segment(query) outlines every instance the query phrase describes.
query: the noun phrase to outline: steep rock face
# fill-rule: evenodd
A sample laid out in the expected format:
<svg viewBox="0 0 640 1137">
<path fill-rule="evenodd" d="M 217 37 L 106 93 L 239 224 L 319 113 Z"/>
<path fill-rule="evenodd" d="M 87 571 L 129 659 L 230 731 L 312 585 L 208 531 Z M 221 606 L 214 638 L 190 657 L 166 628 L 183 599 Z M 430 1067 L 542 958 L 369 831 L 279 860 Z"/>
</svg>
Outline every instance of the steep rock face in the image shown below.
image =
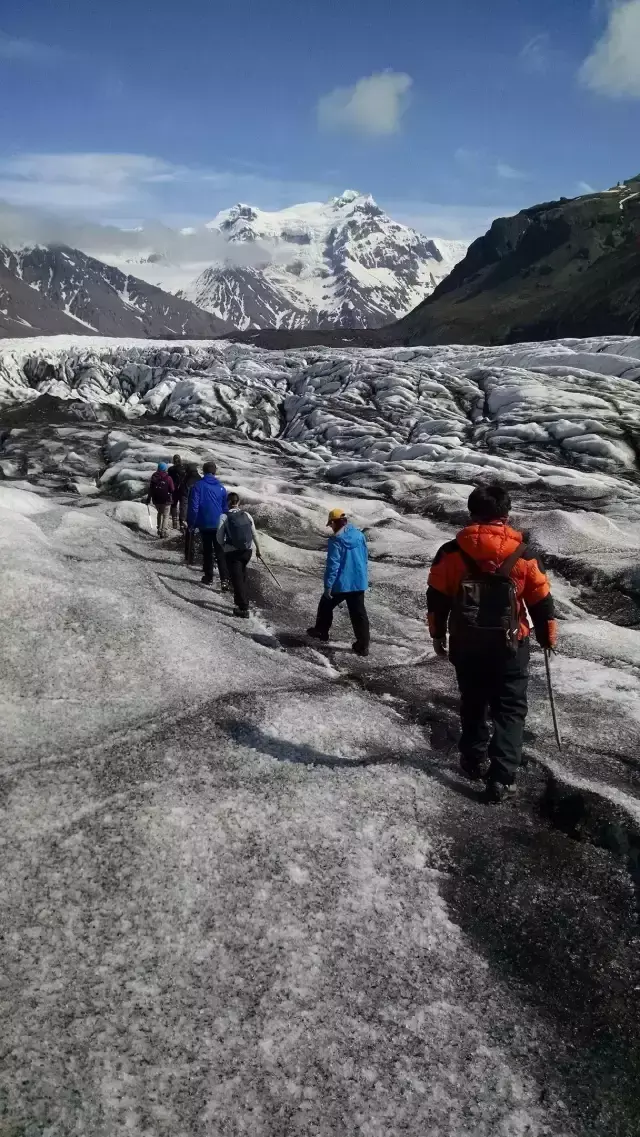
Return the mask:
<svg viewBox="0 0 640 1137">
<path fill-rule="evenodd" d="M 0 286 L 3 294 L 0 311 L 6 309 L 0 327 L 5 335 L 32 335 L 38 333 L 75 333 L 90 332 L 111 335 L 151 337 L 172 335 L 215 336 L 227 329 L 223 322 L 203 312 L 190 302 L 180 299 L 81 252 L 67 247 L 35 247 L 12 250 L 0 245 Z"/>
<path fill-rule="evenodd" d="M 573 199 L 542 204 L 522 211 L 514 217 L 497 219 L 486 234 L 472 244 L 465 257 L 431 295 L 388 333 L 395 342 L 434 344 L 456 342 L 489 344 L 592 334 L 632 334 L 640 329 L 640 178 L 614 189 Z"/>
<path fill-rule="evenodd" d="M 395 320 L 431 292 L 465 250 L 463 242 L 436 242 L 389 218 L 370 196 L 350 191 L 325 203 L 307 203 L 271 213 L 241 204 L 219 214 L 207 228 L 220 233 L 231 246 L 251 245 L 264 252 L 264 261 L 240 268 L 225 263 L 207 268 L 184 294 L 195 303 L 241 330 L 266 327 L 275 329 L 378 328 Z"/>
</svg>

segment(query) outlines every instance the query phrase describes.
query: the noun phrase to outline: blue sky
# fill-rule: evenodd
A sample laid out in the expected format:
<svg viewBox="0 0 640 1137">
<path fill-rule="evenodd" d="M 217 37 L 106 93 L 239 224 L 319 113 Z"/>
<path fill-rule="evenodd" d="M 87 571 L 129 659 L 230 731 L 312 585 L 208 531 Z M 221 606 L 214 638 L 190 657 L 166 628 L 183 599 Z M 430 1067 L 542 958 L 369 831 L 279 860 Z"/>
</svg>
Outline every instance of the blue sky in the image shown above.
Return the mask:
<svg viewBox="0 0 640 1137">
<path fill-rule="evenodd" d="M 412 221 L 430 235 L 469 237 L 485 229 L 492 216 L 590 186 L 605 187 L 640 171 L 640 0 L 453 0 L 436 4 L 426 0 L 276 0 L 235 4 L 225 0 L 110 0 L 110 4 L 88 5 L 85 0 L 33 0 L 7 11 L 0 26 L 0 97 L 5 110 L 0 138 L 0 198 L 12 205 L 131 224 L 153 217 L 175 225 L 207 219 L 239 199 L 269 209 L 354 188 L 369 192 L 396 217 Z"/>
</svg>

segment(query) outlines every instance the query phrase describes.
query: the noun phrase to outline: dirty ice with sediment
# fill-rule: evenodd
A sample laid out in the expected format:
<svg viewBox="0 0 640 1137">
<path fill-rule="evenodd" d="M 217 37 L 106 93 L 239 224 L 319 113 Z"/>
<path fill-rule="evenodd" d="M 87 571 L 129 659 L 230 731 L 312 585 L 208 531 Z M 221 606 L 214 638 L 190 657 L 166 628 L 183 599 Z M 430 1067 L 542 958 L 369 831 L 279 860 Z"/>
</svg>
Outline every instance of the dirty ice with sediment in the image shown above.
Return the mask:
<svg viewBox="0 0 640 1137">
<path fill-rule="evenodd" d="M 639 836 L 640 593 L 640 340 L 620 337 L 484 348 L 262 350 L 224 342 L 181 343 L 58 337 L 3 342 L 0 349 L 1 726 L 2 730 L 0 1131 L 32 1134 L 329 1134 L 529 1137 L 637 1133 L 639 1029 L 637 905 Z M 527 531 L 549 570 L 560 616 L 560 653 L 552 662 L 564 752 L 555 749 L 540 652 L 533 653 L 526 769 L 516 801 L 492 812 L 457 775 L 456 692 L 451 670 L 433 657 L 424 622 L 426 576 L 434 551 L 462 525 L 470 487 L 495 476 L 509 485 L 517 525 Z M 282 588 L 257 565 L 249 571 L 254 614 L 238 628 L 228 599 L 183 565 L 179 538 L 157 541 L 142 496 L 155 463 L 176 453 L 198 462 L 213 454 L 225 485 L 240 492 L 260 531 L 262 549 Z M 303 637 L 320 595 L 328 508 L 339 503 L 367 534 L 371 557 L 372 657 L 354 659 L 348 619 L 340 614 L 327 650 Z"/>
</svg>

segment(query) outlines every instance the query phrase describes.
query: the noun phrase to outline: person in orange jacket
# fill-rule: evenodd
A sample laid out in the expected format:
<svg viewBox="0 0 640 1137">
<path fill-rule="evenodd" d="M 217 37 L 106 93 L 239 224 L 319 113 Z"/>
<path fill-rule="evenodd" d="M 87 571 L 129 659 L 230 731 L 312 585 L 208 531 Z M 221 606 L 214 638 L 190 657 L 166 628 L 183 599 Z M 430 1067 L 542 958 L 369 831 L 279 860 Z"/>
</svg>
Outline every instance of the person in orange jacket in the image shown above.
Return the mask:
<svg viewBox="0 0 640 1137">
<path fill-rule="evenodd" d="M 449 632 L 449 658 L 455 667 L 459 687 L 461 727 L 460 762 L 462 771 L 473 780 L 487 777 L 486 801 L 499 802 L 514 785 L 521 762 L 527 703 L 530 643 L 530 618 L 540 645 L 550 649 L 555 646 L 557 633 L 550 584 L 535 554 L 526 545 L 522 535 L 507 524 L 512 501 L 502 485 L 482 485 L 469 496 L 470 523 L 456 537 L 438 550 L 429 574 L 427 598 L 429 628 L 436 654 L 446 658 Z M 488 712 L 493 720 L 493 733 L 487 722 Z"/>
</svg>

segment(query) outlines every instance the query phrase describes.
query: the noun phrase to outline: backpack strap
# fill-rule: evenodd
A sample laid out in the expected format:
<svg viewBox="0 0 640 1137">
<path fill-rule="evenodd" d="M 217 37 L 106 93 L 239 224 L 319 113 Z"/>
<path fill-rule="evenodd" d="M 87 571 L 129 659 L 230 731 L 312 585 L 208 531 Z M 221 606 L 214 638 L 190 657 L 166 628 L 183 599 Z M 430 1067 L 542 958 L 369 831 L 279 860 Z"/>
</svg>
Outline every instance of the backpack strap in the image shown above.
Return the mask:
<svg viewBox="0 0 640 1137">
<path fill-rule="evenodd" d="M 476 561 L 464 550 L 462 549 L 460 545 L 456 543 L 457 550 L 464 562 L 473 577 L 481 577 L 484 575 Z"/>
<path fill-rule="evenodd" d="M 506 558 L 497 570 L 497 575 L 501 575 L 506 578 L 509 578 L 515 565 L 525 551 L 526 547 L 526 543 L 521 543 L 513 553 Z"/>
<path fill-rule="evenodd" d="M 521 543 L 513 553 L 506 558 L 496 571 L 496 575 L 500 575 L 508 579 L 515 565 L 525 551 L 526 547 L 526 543 Z M 457 550 L 464 561 L 472 576 L 476 578 L 485 576 L 476 561 L 457 544 Z"/>
</svg>

